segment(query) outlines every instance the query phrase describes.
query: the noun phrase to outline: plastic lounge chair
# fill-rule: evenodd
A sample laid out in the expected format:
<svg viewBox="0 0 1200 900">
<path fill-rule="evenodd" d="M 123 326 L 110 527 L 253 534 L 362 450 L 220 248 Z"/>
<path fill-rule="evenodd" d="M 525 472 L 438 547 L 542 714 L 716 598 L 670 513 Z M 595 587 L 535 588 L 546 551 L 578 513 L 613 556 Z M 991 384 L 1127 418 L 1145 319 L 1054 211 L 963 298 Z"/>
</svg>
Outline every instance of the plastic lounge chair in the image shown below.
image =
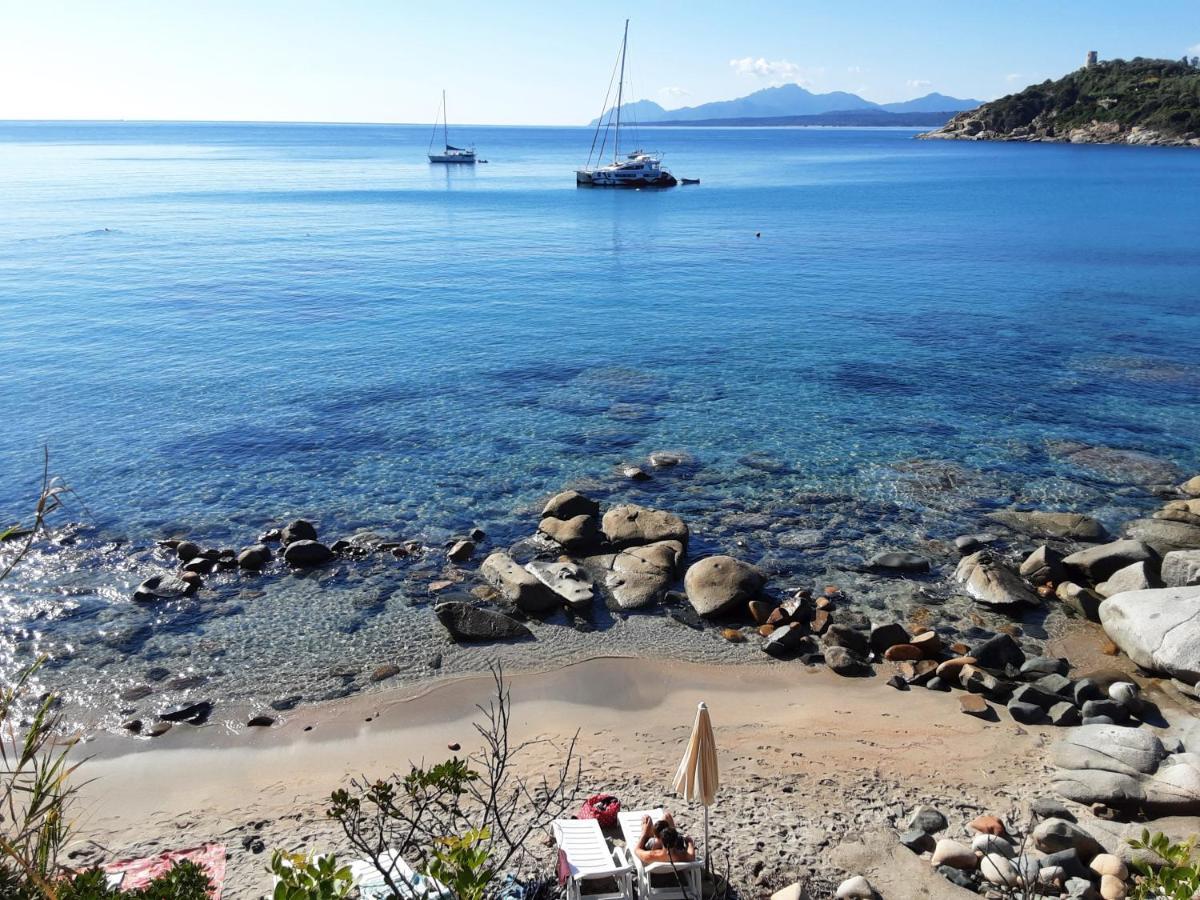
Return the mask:
<svg viewBox="0 0 1200 900">
<path fill-rule="evenodd" d="M 618 819 L 628 850 L 628 856 L 637 871 L 639 900 L 701 900 L 703 863 L 699 860 L 673 863 L 667 862 L 644 864 L 634 851 L 641 838 L 643 829 L 642 818 L 648 815 L 655 823 L 664 817 L 664 809 L 659 808 L 652 810 L 620 812 Z"/>
<path fill-rule="evenodd" d="M 560 856 L 560 871 L 565 869 L 568 900 L 633 900 L 633 884 L 634 868 L 617 849 L 610 853 L 598 822 L 594 820 L 558 820 L 551 825 Z M 606 889 L 605 880 L 615 884 L 616 890 Z"/>
<path fill-rule="evenodd" d="M 390 851 L 381 859 L 385 864 L 390 863 L 393 867 L 391 875 L 400 888 L 402 900 L 455 900 L 455 896 L 451 890 L 434 879 L 418 873 L 397 853 Z M 379 871 L 368 860 L 354 860 L 349 863 L 354 886 L 358 887 L 361 900 L 392 900 L 393 895 Z"/>
</svg>

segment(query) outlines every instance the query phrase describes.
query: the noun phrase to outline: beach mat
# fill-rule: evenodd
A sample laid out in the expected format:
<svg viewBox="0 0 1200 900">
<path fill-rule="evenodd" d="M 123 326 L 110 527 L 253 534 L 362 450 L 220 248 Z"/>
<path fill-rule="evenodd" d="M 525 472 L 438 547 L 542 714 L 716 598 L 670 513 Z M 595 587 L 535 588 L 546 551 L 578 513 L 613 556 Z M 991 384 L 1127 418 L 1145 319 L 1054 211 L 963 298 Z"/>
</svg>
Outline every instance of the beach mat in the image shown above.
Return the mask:
<svg viewBox="0 0 1200 900">
<path fill-rule="evenodd" d="M 117 885 L 123 892 L 143 887 L 157 877 L 169 871 L 177 861 L 189 860 L 200 866 L 209 877 L 212 887 L 210 895 L 213 900 L 220 900 L 226 868 L 226 847 L 222 844 L 210 843 L 194 848 L 164 852 L 158 856 L 117 861 L 101 867 L 109 877 L 110 883 L 119 878 Z"/>
</svg>

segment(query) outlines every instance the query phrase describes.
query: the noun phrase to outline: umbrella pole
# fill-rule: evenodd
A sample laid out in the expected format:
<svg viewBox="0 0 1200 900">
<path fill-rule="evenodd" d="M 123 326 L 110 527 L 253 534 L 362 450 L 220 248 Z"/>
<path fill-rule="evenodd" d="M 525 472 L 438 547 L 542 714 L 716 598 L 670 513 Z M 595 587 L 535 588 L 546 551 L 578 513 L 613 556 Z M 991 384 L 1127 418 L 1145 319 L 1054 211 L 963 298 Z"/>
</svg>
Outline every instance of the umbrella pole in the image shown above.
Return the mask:
<svg viewBox="0 0 1200 900">
<path fill-rule="evenodd" d="M 709 850 L 709 813 L 708 806 L 705 804 L 703 813 L 704 823 L 704 839 L 705 865 L 711 873 L 711 860 Z"/>
</svg>

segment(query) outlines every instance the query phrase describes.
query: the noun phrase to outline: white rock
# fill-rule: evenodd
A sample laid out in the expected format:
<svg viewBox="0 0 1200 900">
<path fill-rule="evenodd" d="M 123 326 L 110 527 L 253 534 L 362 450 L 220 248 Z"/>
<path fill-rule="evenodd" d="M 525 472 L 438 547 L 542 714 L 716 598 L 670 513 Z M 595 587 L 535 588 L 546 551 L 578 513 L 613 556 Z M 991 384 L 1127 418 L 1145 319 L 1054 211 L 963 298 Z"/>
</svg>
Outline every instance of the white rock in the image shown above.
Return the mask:
<svg viewBox="0 0 1200 900">
<path fill-rule="evenodd" d="M 972 849 L 983 854 L 997 853 L 1010 859 L 1016 858 L 1016 851 L 1011 842 L 1002 837 L 984 833 L 974 836 L 971 845 Z"/>
<path fill-rule="evenodd" d="M 959 842 L 949 838 L 939 839 L 935 847 L 931 860 L 932 866 L 948 865 L 954 868 L 970 871 L 978 867 L 978 858 L 973 850 Z"/>
<path fill-rule="evenodd" d="M 1127 889 L 1124 881 L 1111 875 L 1106 875 L 1101 876 L 1100 883 L 1100 896 L 1105 900 L 1124 900 L 1127 895 Z"/>
<path fill-rule="evenodd" d="M 865 877 L 858 875 L 843 881 L 836 890 L 835 897 L 839 900 L 873 900 L 875 892 Z"/>
<path fill-rule="evenodd" d="M 1039 869 L 1037 878 L 1038 884 L 1045 886 L 1060 886 L 1064 884 L 1065 880 L 1065 869 L 1061 866 L 1047 866 Z"/>
<path fill-rule="evenodd" d="M 1200 681 L 1200 586 L 1126 592 L 1110 597 L 1101 604 L 1099 610 L 1100 621 L 1109 637 L 1140 666 L 1148 670 L 1166 672 L 1187 683 L 1194 684 Z"/>
<path fill-rule="evenodd" d="M 1112 854 L 1102 853 L 1093 858 L 1089 865 L 1092 870 L 1100 876 L 1111 875 L 1123 881 L 1128 878 L 1128 870 L 1124 862 L 1118 857 Z"/>
<path fill-rule="evenodd" d="M 1136 684 L 1129 682 L 1114 682 L 1108 689 L 1108 696 L 1127 710 L 1134 711 L 1140 707 L 1139 695 L 1140 690 Z"/>
<path fill-rule="evenodd" d="M 1007 887 L 1014 887 L 1020 884 L 1020 875 L 1016 867 L 1011 860 L 997 853 L 989 853 L 980 860 L 980 870 L 985 879 L 992 884 Z"/>
</svg>

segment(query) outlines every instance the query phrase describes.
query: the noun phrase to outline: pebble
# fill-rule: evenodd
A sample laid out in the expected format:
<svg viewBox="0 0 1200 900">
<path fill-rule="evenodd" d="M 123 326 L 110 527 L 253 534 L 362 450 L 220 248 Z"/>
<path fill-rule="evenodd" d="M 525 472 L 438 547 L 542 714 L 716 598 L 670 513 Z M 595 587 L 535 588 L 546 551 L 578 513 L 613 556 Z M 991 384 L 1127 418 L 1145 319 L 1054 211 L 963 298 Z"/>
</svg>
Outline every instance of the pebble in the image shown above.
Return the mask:
<svg viewBox="0 0 1200 900">
<path fill-rule="evenodd" d="M 1124 881 L 1112 875 L 1106 875 L 1101 876 L 1100 883 L 1100 896 L 1105 900 L 1124 900 L 1127 895 L 1127 889 Z"/>
<path fill-rule="evenodd" d="M 990 883 L 1004 887 L 1016 887 L 1020 881 L 1020 875 L 1014 863 L 1003 855 L 996 853 L 991 853 L 984 856 L 980 861 L 980 872 Z"/>
<path fill-rule="evenodd" d="M 979 833 L 972 840 L 972 849 L 983 854 L 997 853 L 1009 859 L 1016 858 L 1016 850 L 1010 841 L 998 835 L 987 833 Z"/>
<path fill-rule="evenodd" d="M 872 900 L 875 896 L 875 892 L 865 877 L 858 875 L 843 881 L 838 887 L 834 895 L 837 900 Z"/>
<path fill-rule="evenodd" d="M 963 694 L 959 696 L 960 708 L 963 713 L 979 717 L 987 717 L 990 712 L 990 706 L 981 695 L 973 694 Z"/>
<path fill-rule="evenodd" d="M 1102 853 L 1095 856 L 1090 863 L 1091 870 L 1100 876 L 1111 875 L 1123 881 L 1128 878 L 1129 872 L 1124 862 L 1118 857 L 1112 854 Z"/>
<path fill-rule="evenodd" d="M 968 828 L 978 833 L 1006 837 L 1007 831 L 1002 821 L 997 817 L 990 815 L 980 815 L 968 823 Z"/>
<path fill-rule="evenodd" d="M 944 830 L 948 827 L 948 822 L 944 814 L 932 806 L 923 805 L 914 810 L 907 823 L 908 829 L 922 832 L 926 834 L 934 834 Z"/>
<path fill-rule="evenodd" d="M 957 869 L 968 871 L 976 869 L 978 865 L 978 858 L 972 849 L 953 839 L 944 838 L 937 841 L 932 856 L 931 862 L 934 867 L 945 865 Z"/>
</svg>

